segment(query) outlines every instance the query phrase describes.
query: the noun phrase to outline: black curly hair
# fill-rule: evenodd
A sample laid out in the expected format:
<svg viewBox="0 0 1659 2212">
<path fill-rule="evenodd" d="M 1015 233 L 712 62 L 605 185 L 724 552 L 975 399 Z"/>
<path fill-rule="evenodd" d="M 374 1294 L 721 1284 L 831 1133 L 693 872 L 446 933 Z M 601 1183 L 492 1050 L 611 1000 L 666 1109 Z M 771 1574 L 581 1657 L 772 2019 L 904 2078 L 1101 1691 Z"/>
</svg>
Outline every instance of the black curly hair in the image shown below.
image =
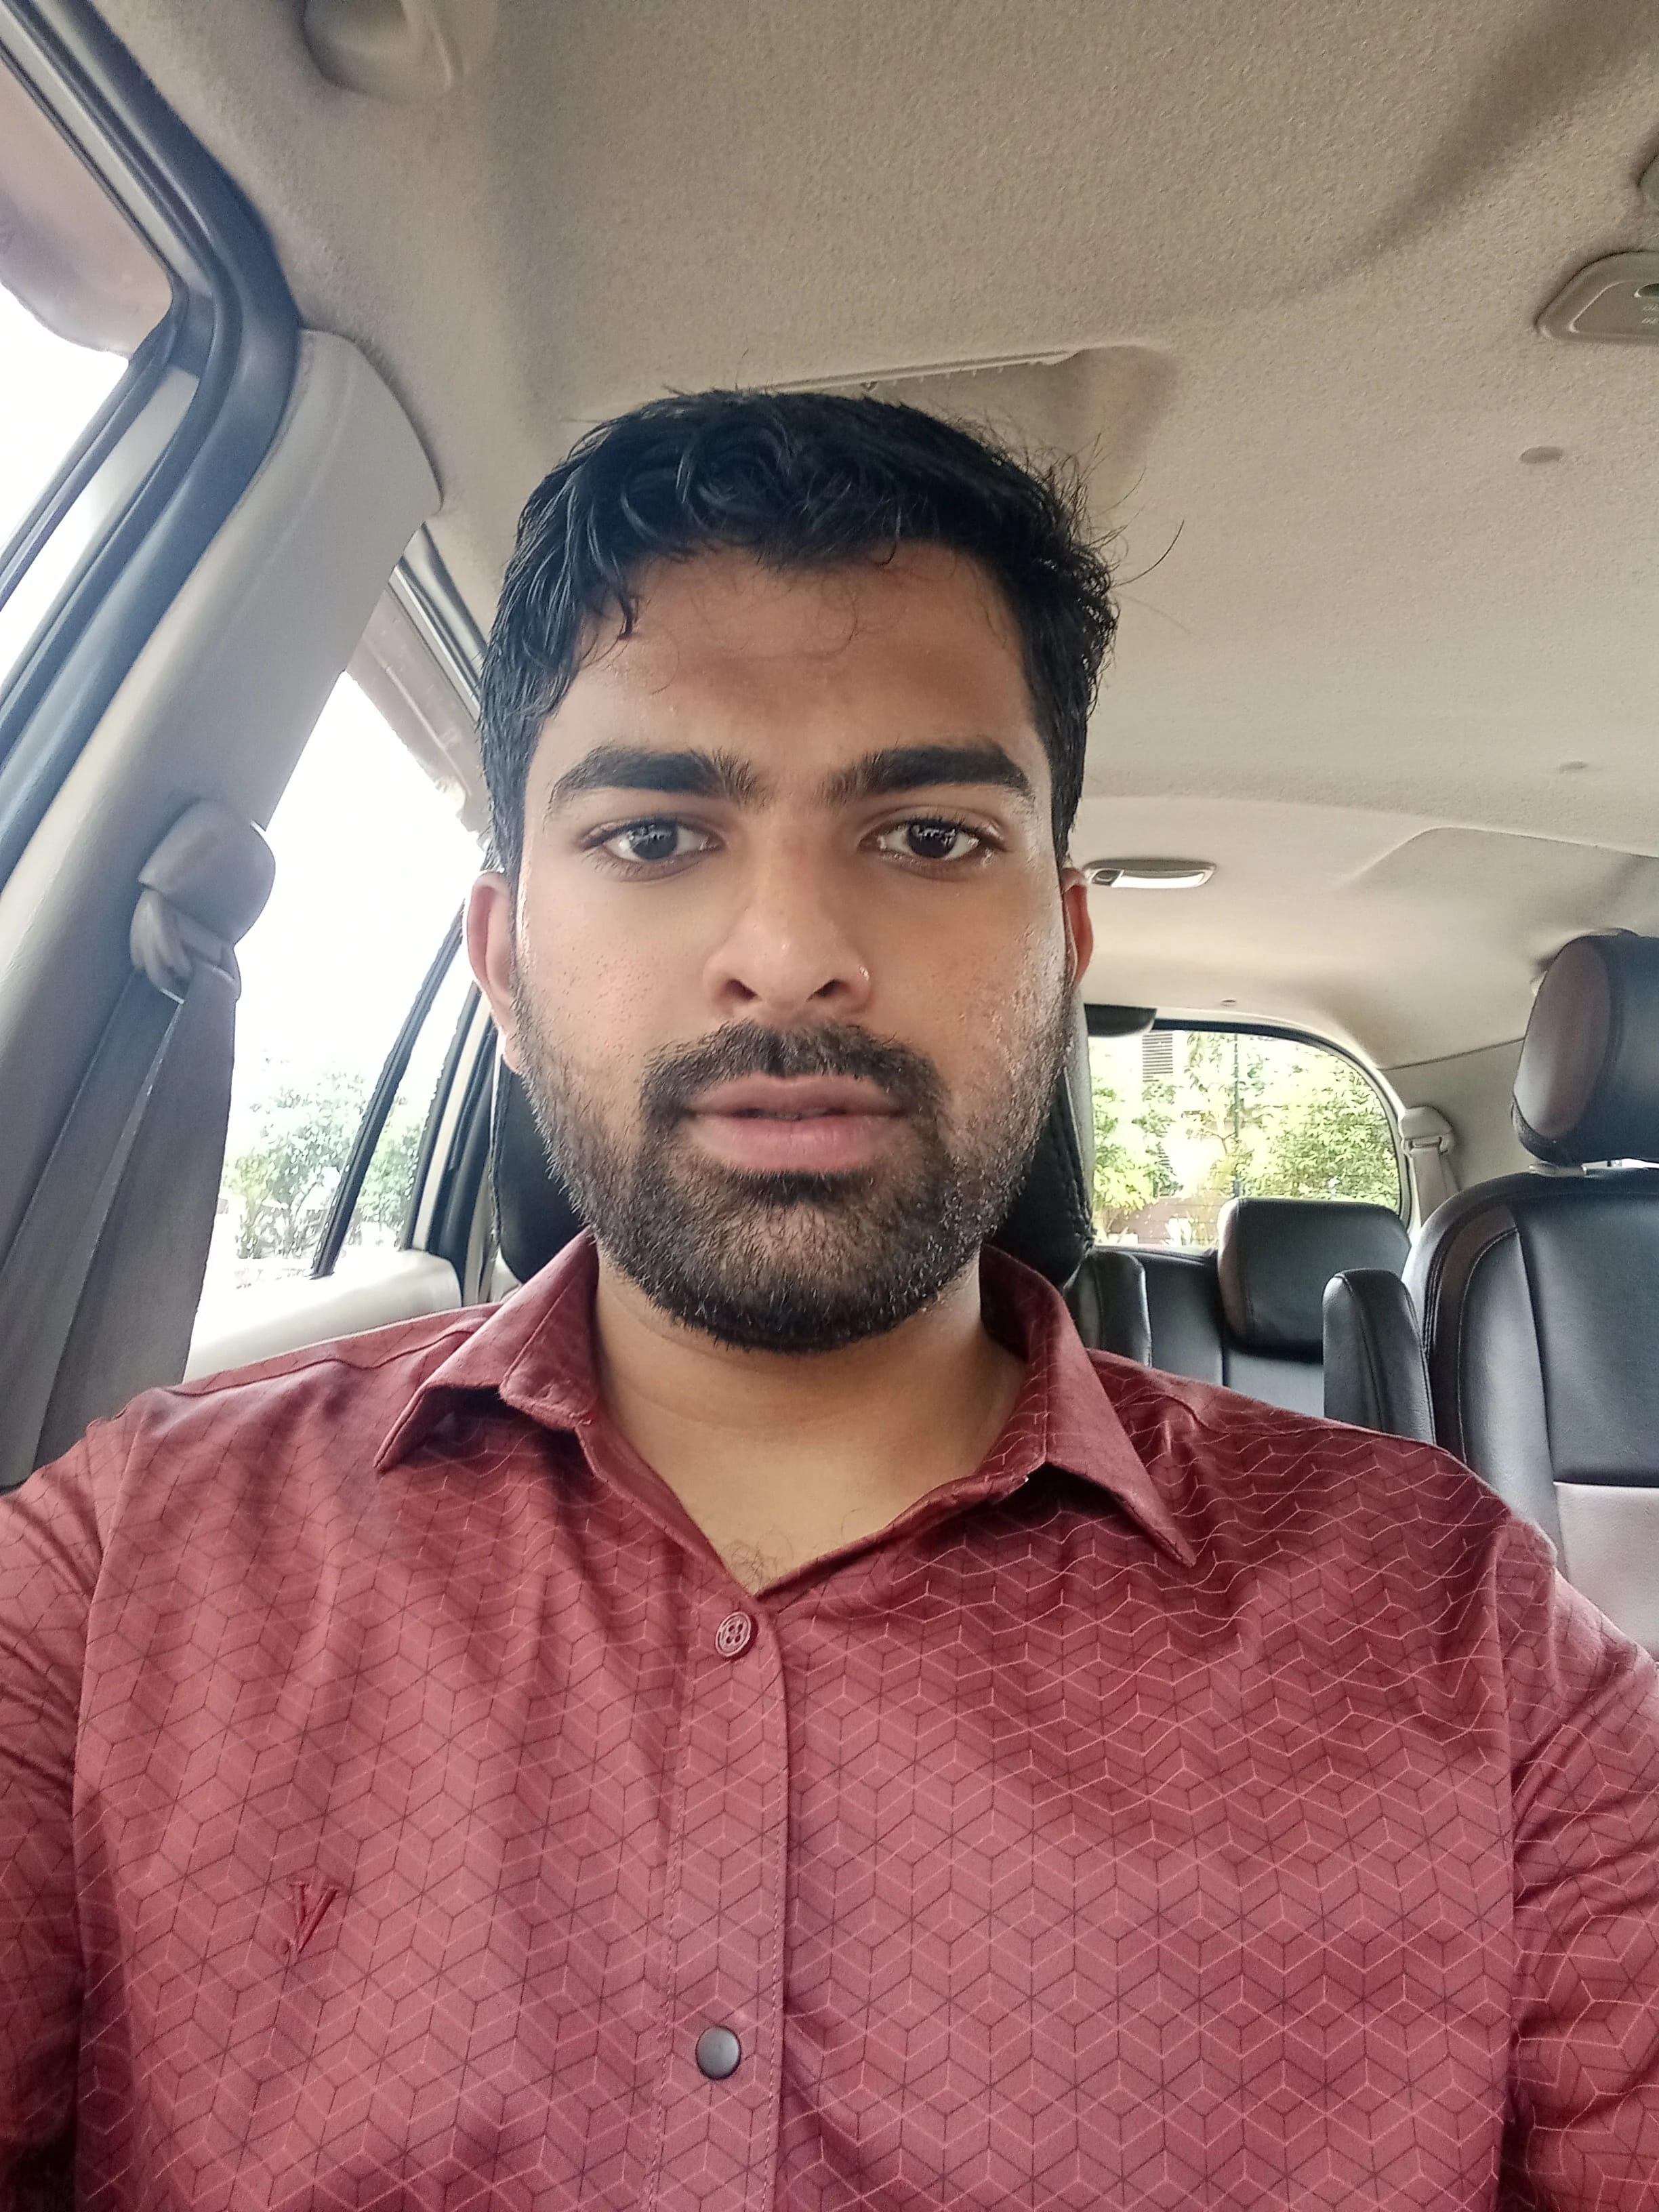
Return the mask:
<svg viewBox="0 0 1659 2212">
<path fill-rule="evenodd" d="M 715 391 L 653 401 L 595 428 L 541 483 L 525 507 L 484 662 L 480 741 L 498 865 L 515 876 L 522 857 L 524 791 L 538 733 L 577 674 L 595 622 L 619 619 L 625 635 L 635 621 L 636 579 L 646 562 L 738 548 L 780 569 L 824 567 L 888 555 L 906 541 L 938 544 L 977 561 L 1003 592 L 1018 626 L 1036 724 L 1050 760 L 1055 849 L 1063 854 L 1081 791 L 1088 719 L 1116 620 L 1107 562 L 1087 532 L 1081 487 L 1073 469 L 1030 467 L 985 438 L 910 406 L 860 396 Z"/>
</svg>

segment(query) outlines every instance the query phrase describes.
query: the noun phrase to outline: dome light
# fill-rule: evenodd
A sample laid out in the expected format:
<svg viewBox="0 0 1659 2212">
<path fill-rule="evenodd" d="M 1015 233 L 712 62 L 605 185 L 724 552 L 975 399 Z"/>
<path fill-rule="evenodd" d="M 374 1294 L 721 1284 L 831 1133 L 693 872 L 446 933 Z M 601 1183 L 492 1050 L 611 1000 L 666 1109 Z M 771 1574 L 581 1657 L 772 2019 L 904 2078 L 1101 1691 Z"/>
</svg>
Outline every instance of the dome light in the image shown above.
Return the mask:
<svg viewBox="0 0 1659 2212">
<path fill-rule="evenodd" d="M 1082 872 L 1091 886 L 1121 890 L 1180 890 L 1198 889 L 1208 882 L 1216 872 L 1212 863 L 1187 859 L 1142 857 L 1094 860 L 1085 863 Z"/>
</svg>

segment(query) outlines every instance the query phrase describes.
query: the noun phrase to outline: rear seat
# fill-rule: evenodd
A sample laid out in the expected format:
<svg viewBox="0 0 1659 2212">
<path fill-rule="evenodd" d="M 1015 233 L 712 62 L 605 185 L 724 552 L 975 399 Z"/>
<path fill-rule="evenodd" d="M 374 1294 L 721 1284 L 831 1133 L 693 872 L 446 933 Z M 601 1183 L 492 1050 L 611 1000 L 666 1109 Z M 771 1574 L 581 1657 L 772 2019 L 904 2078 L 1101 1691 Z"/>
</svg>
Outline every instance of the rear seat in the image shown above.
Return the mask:
<svg viewBox="0 0 1659 2212">
<path fill-rule="evenodd" d="M 1213 1253 L 1097 1246 L 1087 1258 L 1070 1297 L 1085 1341 L 1171 1372 L 1224 1385 L 1276 1406 L 1317 1415 L 1323 1412 L 1322 1300 L 1330 1279 L 1350 1269 L 1382 1269 L 1399 1275 L 1408 1255 L 1407 1234 L 1397 1213 L 1380 1206 L 1336 1200 L 1241 1199 L 1224 1207 Z M 1139 1334 L 1133 1278 L 1138 1273 L 1144 1284 L 1147 1333 Z"/>
</svg>

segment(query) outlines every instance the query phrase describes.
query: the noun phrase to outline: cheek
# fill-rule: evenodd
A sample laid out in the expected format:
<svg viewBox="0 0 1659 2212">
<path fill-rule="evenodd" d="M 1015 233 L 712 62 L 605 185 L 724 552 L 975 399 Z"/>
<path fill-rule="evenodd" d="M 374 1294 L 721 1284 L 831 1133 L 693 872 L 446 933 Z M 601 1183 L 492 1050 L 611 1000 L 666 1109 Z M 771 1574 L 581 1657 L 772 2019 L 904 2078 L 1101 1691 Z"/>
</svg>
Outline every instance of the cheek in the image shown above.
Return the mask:
<svg viewBox="0 0 1659 2212">
<path fill-rule="evenodd" d="M 1023 1090 L 1036 1063 L 1051 1053 L 1059 1008 L 1065 992 L 1064 960 L 1027 969 L 1008 981 L 1008 988 L 994 1006 L 987 1006 L 981 1021 L 970 1079 L 981 1094 L 1005 1098 L 1014 1086 Z"/>
<path fill-rule="evenodd" d="M 1046 1049 L 1058 1006 L 1066 988 L 1066 939 L 1057 908 L 1051 906 L 1005 916 L 1002 927 L 993 932 L 943 933 L 933 942 L 930 960 L 905 979 L 903 1010 L 890 1000 L 872 1009 L 872 1026 L 899 1035 L 927 1052 L 938 1067 L 948 1093 L 969 1105 L 1006 1097 L 1011 1070 L 1026 1065 L 1034 1052 Z"/>
<path fill-rule="evenodd" d="M 617 884 L 562 856 L 549 860 L 527 857 L 519 911 L 520 965 L 541 1003 L 567 1010 L 571 1017 L 624 1024 L 654 1000 L 663 1000 L 694 989 L 699 971 L 702 917 L 687 911 L 687 899 L 647 896 L 635 886 Z"/>
<path fill-rule="evenodd" d="M 590 1104 L 615 1128 L 632 1124 L 644 1073 L 655 1052 L 696 1029 L 692 1021 L 673 1018 L 674 1004 L 682 997 L 668 954 L 573 900 L 547 900 L 544 910 L 528 895 L 520 911 L 517 962 L 520 994 L 532 1011 L 539 1036 Z"/>
</svg>

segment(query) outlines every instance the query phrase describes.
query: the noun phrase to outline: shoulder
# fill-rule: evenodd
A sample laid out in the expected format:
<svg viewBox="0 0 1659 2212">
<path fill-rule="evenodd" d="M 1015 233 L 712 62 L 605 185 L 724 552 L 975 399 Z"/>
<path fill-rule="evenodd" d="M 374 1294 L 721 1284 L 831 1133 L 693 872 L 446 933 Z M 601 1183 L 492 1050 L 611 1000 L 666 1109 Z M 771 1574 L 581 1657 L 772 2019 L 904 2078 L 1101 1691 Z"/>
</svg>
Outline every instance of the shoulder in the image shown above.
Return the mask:
<svg viewBox="0 0 1659 2212">
<path fill-rule="evenodd" d="M 473 1336 L 497 1309 L 478 1306 L 392 1324 L 380 1329 L 312 1345 L 253 1364 L 152 1391 L 132 1401 L 132 1410 L 167 1401 L 246 1407 L 265 1396 L 289 1389 L 367 1389 L 409 1378 L 411 1387 Z"/>
<path fill-rule="evenodd" d="M 310 1346 L 256 1364 L 141 1395 L 116 1420 L 139 1428 L 158 1421 L 170 1425 L 261 1424 L 325 1408 L 348 1415 L 372 1416 L 383 1406 L 395 1414 L 411 1392 L 474 1337 L 495 1309 L 477 1307 L 437 1316 L 427 1316 L 371 1332 Z"/>
<path fill-rule="evenodd" d="M 1547 1540 L 1518 1519 L 1474 1473 L 1438 1448 L 1276 1407 L 1235 1391 L 1093 1353 L 1091 1361 L 1131 1441 L 1194 1542 L 1226 1553 L 1301 1555 L 1338 1574 L 1373 1571 L 1432 1577 L 1482 1575 L 1499 1559 L 1532 1571 L 1551 1569 L 1553 1555 Z"/>
<path fill-rule="evenodd" d="M 370 1477 L 380 1448 L 421 1385 L 471 1340 L 491 1310 L 477 1308 L 410 1321 L 348 1339 L 324 1342 L 243 1368 L 142 1394 L 112 1419 L 94 1424 L 80 1448 L 101 1522 L 136 1509 L 143 1518 L 198 1509 L 204 1492 L 211 1493 L 216 1511 L 260 1492 L 286 1492 L 294 1508 L 305 1512 Z"/>
</svg>

